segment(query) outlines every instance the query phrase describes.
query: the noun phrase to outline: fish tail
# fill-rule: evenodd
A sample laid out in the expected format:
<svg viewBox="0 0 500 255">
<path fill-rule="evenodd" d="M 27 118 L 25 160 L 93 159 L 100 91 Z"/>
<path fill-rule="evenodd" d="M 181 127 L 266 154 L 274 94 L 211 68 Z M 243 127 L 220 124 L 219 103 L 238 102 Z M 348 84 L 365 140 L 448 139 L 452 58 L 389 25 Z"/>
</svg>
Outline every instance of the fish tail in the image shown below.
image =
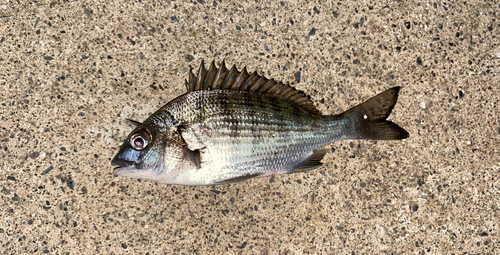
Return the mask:
<svg viewBox="0 0 500 255">
<path fill-rule="evenodd" d="M 353 125 L 350 129 L 352 133 L 346 138 L 355 139 L 384 140 L 397 140 L 404 139 L 409 137 L 409 133 L 398 125 L 390 121 L 386 120 L 391 113 L 397 101 L 398 95 L 401 87 L 393 87 L 348 110 L 340 115 L 341 117 L 349 119 Z"/>
</svg>

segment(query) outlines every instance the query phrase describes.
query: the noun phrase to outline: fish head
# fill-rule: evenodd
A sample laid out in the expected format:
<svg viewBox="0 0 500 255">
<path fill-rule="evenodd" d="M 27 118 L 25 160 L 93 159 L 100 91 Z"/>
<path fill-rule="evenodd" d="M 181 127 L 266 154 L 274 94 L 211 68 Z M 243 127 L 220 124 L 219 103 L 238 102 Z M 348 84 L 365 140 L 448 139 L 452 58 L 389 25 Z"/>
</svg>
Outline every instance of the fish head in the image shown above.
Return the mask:
<svg viewBox="0 0 500 255">
<path fill-rule="evenodd" d="M 127 138 L 122 145 L 120 149 L 111 162 L 112 166 L 117 166 L 114 170 L 115 175 L 127 177 L 131 178 L 144 179 L 160 182 L 167 182 L 176 176 L 176 170 L 185 156 L 185 148 L 178 142 L 172 138 L 156 129 L 143 126 L 138 126 Z"/>
</svg>

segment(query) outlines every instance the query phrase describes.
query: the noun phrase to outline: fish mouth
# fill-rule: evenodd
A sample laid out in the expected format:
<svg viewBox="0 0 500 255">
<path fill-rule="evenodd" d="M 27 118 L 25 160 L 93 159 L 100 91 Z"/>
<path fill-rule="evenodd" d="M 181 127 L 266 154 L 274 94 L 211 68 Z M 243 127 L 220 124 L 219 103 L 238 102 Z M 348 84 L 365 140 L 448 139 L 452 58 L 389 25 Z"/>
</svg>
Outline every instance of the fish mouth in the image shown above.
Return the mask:
<svg viewBox="0 0 500 255">
<path fill-rule="evenodd" d="M 132 173 L 136 172 L 138 170 L 136 167 L 135 162 L 121 159 L 114 158 L 111 162 L 112 167 L 113 166 L 118 166 L 114 169 L 113 173 L 118 176 L 123 176 L 127 177 L 128 176 Z"/>
<path fill-rule="evenodd" d="M 121 159 L 115 158 L 111 161 L 111 165 L 114 166 L 118 166 L 115 169 L 130 167 L 134 166 L 134 163 L 136 163 L 132 161 L 128 161 Z"/>
</svg>

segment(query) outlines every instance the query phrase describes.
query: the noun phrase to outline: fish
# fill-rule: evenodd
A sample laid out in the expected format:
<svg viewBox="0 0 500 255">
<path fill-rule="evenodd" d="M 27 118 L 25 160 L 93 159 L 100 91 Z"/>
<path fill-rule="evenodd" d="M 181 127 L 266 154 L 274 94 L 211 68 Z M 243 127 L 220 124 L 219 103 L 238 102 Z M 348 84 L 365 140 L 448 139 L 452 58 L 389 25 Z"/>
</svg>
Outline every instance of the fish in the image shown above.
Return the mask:
<svg viewBox="0 0 500 255">
<path fill-rule="evenodd" d="M 178 185 L 211 185 L 237 183 L 255 178 L 310 171 L 322 167 L 322 159 L 330 150 L 322 148 L 336 141 L 347 140 L 399 140 L 408 138 L 410 133 L 391 121 L 387 120 L 397 102 L 401 87 L 393 87 L 342 113 L 333 115 L 323 115 L 316 108 L 311 97 L 289 85 L 265 77 L 255 72 L 249 74 L 246 67 L 239 71 L 234 64 L 229 70 L 223 60 L 217 68 L 213 60 L 207 71 L 203 60 L 196 74 L 189 70 L 189 81 L 185 81 L 187 92 L 172 100 L 152 114 L 143 122 L 128 120 L 136 127 L 125 140 L 111 162 L 115 175 Z"/>
</svg>

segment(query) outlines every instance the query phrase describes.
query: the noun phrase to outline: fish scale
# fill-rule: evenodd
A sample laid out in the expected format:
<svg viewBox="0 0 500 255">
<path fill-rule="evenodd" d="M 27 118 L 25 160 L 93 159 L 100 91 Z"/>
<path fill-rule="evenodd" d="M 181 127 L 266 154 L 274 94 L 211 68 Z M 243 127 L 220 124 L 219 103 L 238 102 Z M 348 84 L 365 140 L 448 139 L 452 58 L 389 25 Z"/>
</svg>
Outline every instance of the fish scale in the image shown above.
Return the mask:
<svg viewBox="0 0 500 255">
<path fill-rule="evenodd" d="M 335 141 L 350 139 L 399 140 L 409 136 L 406 131 L 387 119 L 396 103 L 400 87 L 394 87 L 338 115 L 321 115 L 308 96 L 288 85 L 268 79 L 255 73 L 250 74 L 244 69 L 240 72 L 233 66 L 229 71 L 223 62 L 218 69 L 213 62 L 207 71 L 203 63 L 195 76 L 191 70 L 186 86 L 188 92 L 167 103 L 143 122 L 131 121 L 136 127 L 128 137 L 111 163 L 116 166 L 115 174 L 128 177 L 146 179 L 170 184 L 199 185 L 222 184 L 240 182 L 251 178 L 312 170 L 322 166 L 321 160 L 329 150 L 320 148 Z"/>
<path fill-rule="evenodd" d="M 186 132 L 196 134 L 201 143 L 197 147 L 206 147 L 205 155 L 201 163 L 214 170 L 208 178 L 231 179 L 240 176 L 259 174 L 263 176 L 286 173 L 292 171 L 294 166 L 312 154 L 313 148 L 318 148 L 330 143 L 341 136 L 341 129 L 336 129 L 331 132 L 318 132 L 324 131 L 323 120 L 318 122 L 319 118 L 309 114 L 305 115 L 302 109 L 294 109 L 294 104 L 275 98 L 269 98 L 260 101 L 257 95 L 240 91 L 213 91 L 207 90 L 194 93 L 188 98 L 174 102 L 164 108 L 183 109 L 179 112 L 171 112 L 172 116 L 183 124 L 189 131 L 182 133 L 188 136 L 192 136 Z M 225 151 L 235 151 L 239 153 L 220 160 L 218 155 Z M 192 182 L 197 170 L 187 172 L 180 178 L 188 178 Z M 332 121 L 325 121 L 332 125 L 340 124 L 349 125 L 347 121 L 331 123 Z M 221 166 L 219 161 L 227 162 Z M 184 107 L 174 105 L 184 105 Z"/>
</svg>

